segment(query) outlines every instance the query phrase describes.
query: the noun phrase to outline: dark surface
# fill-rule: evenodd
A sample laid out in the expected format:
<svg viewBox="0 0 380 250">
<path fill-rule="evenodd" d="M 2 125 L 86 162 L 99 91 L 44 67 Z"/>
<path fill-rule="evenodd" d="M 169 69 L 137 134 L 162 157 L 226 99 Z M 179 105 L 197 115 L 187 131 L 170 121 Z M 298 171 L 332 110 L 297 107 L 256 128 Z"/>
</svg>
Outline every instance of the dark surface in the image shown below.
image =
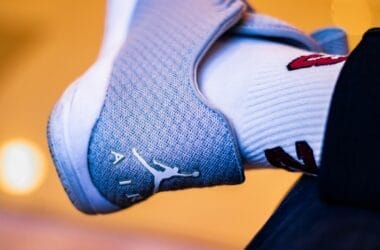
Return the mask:
<svg viewBox="0 0 380 250">
<path fill-rule="evenodd" d="M 324 198 L 342 204 L 380 208 L 380 187 L 379 183 L 380 171 L 380 163 L 379 159 L 380 153 L 380 28 L 368 30 L 359 45 L 354 50 L 348 58 L 339 77 L 334 93 L 329 114 L 322 156 L 320 181 L 321 193 Z"/>
<path fill-rule="evenodd" d="M 359 249 L 363 250 L 372 249 L 380 249 L 380 211 L 356 207 L 352 207 L 334 204 L 324 201 L 319 197 L 318 182 L 315 177 L 303 176 L 296 184 L 269 220 L 250 243 L 246 249 L 274 250 L 278 249 L 285 250 L 308 250 L 343 249 L 348 250 Z"/>
</svg>

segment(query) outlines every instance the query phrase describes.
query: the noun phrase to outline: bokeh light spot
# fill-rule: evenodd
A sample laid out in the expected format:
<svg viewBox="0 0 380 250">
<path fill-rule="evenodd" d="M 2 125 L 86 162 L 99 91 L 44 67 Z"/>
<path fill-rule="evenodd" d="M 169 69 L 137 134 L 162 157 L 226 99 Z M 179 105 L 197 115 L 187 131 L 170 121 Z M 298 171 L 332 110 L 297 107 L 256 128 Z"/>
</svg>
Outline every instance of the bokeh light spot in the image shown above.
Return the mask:
<svg viewBox="0 0 380 250">
<path fill-rule="evenodd" d="M 31 142 L 24 140 L 13 140 L 4 144 L 0 149 L 0 187 L 2 191 L 11 194 L 27 194 L 37 189 L 41 185 L 46 173 L 46 172 L 43 156 L 39 148 Z"/>
</svg>

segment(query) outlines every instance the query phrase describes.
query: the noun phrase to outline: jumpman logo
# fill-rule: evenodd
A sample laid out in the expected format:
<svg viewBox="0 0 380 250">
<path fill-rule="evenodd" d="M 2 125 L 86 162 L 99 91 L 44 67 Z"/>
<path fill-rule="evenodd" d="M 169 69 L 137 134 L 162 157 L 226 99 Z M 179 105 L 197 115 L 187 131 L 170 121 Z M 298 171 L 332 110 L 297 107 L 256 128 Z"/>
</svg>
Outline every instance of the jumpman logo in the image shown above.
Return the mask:
<svg viewBox="0 0 380 250">
<path fill-rule="evenodd" d="M 153 160 L 154 165 L 156 165 L 164 169 L 163 171 L 160 171 L 149 165 L 143 157 L 139 154 L 135 148 L 133 148 L 132 151 L 133 154 L 139 161 L 154 177 L 154 193 L 156 193 L 159 189 L 159 187 L 162 181 L 173 177 L 196 177 L 200 176 L 198 171 L 194 171 L 193 173 L 179 173 L 179 168 L 177 167 L 171 167 L 164 164 L 154 159 Z"/>
</svg>

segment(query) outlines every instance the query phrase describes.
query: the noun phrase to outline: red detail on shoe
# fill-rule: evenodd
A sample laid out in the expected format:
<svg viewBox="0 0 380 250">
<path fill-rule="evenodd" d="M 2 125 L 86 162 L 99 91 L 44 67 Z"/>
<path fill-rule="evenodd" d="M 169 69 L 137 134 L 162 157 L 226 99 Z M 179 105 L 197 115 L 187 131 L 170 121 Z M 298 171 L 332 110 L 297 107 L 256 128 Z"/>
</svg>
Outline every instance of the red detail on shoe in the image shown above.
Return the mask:
<svg viewBox="0 0 380 250">
<path fill-rule="evenodd" d="M 317 166 L 314 156 L 313 151 L 306 141 L 297 141 L 295 144 L 297 156 L 302 162 L 295 159 L 284 151 L 282 147 L 277 147 L 270 149 L 265 150 L 264 152 L 267 159 L 270 164 L 276 167 L 282 168 L 292 172 L 301 171 L 308 174 L 312 175 L 316 175 L 319 173 L 319 169 Z"/>
<path fill-rule="evenodd" d="M 336 64 L 346 60 L 348 56 L 334 56 L 322 54 L 311 54 L 309 55 L 301 56 L 295 59 L 287 65 L 288 70 L 290 71 L 304 68 L 308 68 L 314 66 L 320 66 Z"/>
</svg>

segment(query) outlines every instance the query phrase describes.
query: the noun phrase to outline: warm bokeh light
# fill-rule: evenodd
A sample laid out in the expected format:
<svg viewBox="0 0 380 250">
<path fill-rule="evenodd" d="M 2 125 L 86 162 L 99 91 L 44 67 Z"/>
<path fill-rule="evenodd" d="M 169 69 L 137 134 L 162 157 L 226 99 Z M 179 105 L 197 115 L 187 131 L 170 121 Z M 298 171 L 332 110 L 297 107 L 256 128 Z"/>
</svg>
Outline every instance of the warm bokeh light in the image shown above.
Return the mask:
<svg viewBox="0 0 380 250">
<path fill-rule="evenodd" d="M 29 141 L 16 139 L 4 144 L 0 150 L 0 186 L 3 191 L 10 194 L 26 194 L 31 192 L 40 186 L 45 176 L 45 166 L 42 154 L 39 148 Z"/>
<path fill-rule="evenodd" d="M 364 0 L 333 0 L 332 5 L 331 16 L 334 24 L 345 29 L 349 34 L 354 35 L 360 35 L 364 33 L 368 28 L 372 26 L 372 18 L 370 5 L 368 1 Z"/>
</svg>

